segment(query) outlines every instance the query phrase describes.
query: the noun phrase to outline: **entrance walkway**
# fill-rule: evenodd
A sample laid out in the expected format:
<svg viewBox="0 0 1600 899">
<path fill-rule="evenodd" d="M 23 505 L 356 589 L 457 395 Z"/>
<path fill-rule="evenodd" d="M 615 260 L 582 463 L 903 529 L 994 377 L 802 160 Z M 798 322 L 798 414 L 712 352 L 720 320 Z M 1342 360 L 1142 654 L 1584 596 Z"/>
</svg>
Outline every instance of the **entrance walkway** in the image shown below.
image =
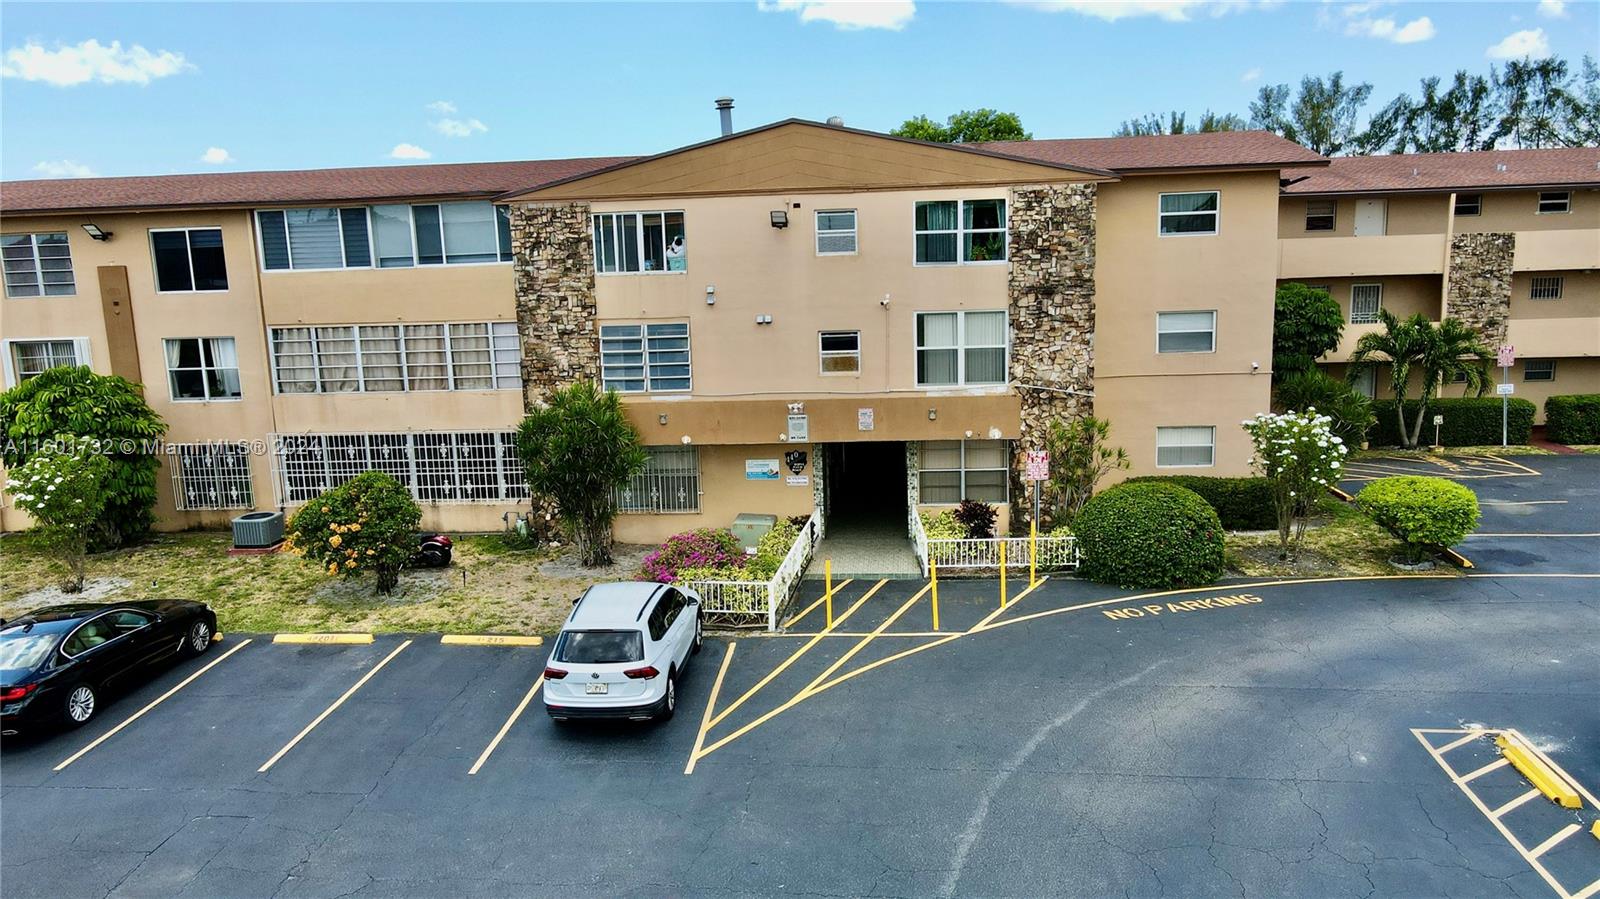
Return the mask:
<svg viewBox="0 0 1600 899">
<path fill-rule="evenodd" d="M 919 578 L 921 570 L 903 522 L 878 516 L 870 518 L 835 514 L 828 520 L 824 539 L 817 546 L 806 578 L 823 578 L 824 562 L 831 559 L 833 576 L 836 581 L 843 577 L 867 578 Z"/>
</svg>

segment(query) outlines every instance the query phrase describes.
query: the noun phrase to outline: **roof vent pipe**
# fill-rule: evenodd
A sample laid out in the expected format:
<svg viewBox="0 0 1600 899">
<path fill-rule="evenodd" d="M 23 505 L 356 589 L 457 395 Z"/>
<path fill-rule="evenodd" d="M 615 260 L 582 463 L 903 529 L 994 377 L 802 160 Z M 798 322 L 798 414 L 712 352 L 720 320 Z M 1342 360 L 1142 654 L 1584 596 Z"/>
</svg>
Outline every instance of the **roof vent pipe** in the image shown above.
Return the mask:
<svg viewBox="0 0 1600 899">
<path fill-rule="evenodd" d="M 722 136 L 728 136 L 733 132 L 732 117 L 732 112 L 734 101 L 732 97 L 720 97 L 715 100 L 715 107 L 719 111 L 720 121 L 720 131 Z"/>
<path fill-rule="evenodd" d="M 827 125 L 835 127 L 844 127 L 844 120 L 838 116 L 830 116 L 826 121 Z"/>
</svg>

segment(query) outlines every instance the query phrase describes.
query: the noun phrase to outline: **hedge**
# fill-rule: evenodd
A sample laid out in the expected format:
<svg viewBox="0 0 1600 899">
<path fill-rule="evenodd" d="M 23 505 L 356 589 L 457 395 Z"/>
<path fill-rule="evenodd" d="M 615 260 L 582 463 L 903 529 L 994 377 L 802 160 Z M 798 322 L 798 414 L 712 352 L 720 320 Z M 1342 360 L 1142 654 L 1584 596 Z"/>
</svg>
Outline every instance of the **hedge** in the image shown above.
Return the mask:
<svg viewBox="0 0 1600 899">
<path fill-rule="evenodd" d="M 1170 483 L 1123 483 L 1090 498 L 1074 521 L 1073 528 L 1083 555 L 1080 574 L 1088 579 L 1125 588 L 1173 588 L 1214 583 L 1224 571 L 1224 537 L 1217 513 L 1197 493 Z"/>
<path fill-rule="evenodd" d="M 1216 512 L 1223 527 L 1229 530 L 1276 530 L 1277 522 L 1271 485 L 1267 479 L 1256 477 L 1221 477 L 1182 475 L 1144 476 L 1129 479 L 1124 483 L 1164 483 L 1186 488 L 1201 496 Z"/>
<path fill-rule="evenodd" d="M 1549 397 L 1545 402 L 1546 436 L 1556 443 L 1588 445 L 1600 443 L 1600 394 L 1584 394 L 1580 395 L 1561 395 Z"/>
<path fill-rule="evenodd" d="M 1413 559 L 1421 558 L 1423 548 L 1429 546 L 1449 547 L 1460 542 L 1477 527 L 1480 515 L 1477 497 L 1469 488 L 1444 478 L 1416 476 L 1401 476 L 1375 480 L 1360 491 L 1355 498 L 1358 508 L 1407 545 Z"/>
<path fill-rule="evenodd" d="M 1419 438 L 1419 445 L 1432 445 L 1434 440 L 1433 415 L 1443 415 L 1445 420 L 1438 435 L 1442 446 L 1476 446 L 1497 445 L 1501 443 L 1501 399 L 1497 397 L 1466 397 L 1462 398 L 1437 398 L 1429 401 Z M 1397 427 L 1394 399 L 1373 400 L 1372 409 L 1377 421 L 1368 436 L 1372 446 L 1397 446 L 1402 444 Z M 1525 445 L 1529 442 L 1536 406 L 1528 400 L 1514 397 L 1509 399 L 1507 423 L 1508 443 Z M 1406 403 L 1406 416 L 1408 427 L 1415 422 L 1417 402 L 1409 399 Z"/>
</svg>

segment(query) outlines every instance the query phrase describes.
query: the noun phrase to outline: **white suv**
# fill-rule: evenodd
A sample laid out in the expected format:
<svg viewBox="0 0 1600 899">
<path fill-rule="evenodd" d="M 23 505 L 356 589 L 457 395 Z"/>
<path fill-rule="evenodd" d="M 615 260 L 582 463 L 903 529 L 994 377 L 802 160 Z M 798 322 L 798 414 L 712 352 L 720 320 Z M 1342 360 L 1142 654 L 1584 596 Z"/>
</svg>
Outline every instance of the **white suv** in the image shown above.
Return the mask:
<svg viewBox="0 0 1600 899">
<path fill-rule="evenodd" d="M 690 655 L 699 651 L 703 642 L 703 627 L 699 595 L 684 588 L 648 582 L 627 582 L 593 585 L 578 600 L 555 641 L 544 674 L 543 698 L 548 714 L 557 721 L 582 718 L 667 719 L 674 714 L 677 702 L 677 682 Z"/>
</svg>

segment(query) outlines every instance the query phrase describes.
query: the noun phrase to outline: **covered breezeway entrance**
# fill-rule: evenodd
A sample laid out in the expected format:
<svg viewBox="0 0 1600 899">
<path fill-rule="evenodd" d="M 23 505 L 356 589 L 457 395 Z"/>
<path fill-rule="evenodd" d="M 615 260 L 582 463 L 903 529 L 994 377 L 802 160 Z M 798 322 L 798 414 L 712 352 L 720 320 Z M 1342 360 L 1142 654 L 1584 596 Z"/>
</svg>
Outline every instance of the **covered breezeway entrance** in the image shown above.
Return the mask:
<svg viewBox="0 0 1600 899">
<path fill-rule="evenodd" d="M 907 448 L 903 441 L 827 443 L 819 447 L 823 460 L 824 482 L 825 536 L 817 550 L 808 576 L 821 577 L 825 560 L 831 560 L 834 577 L 920 577 L 921 571 L 907 533 Z"/>
</svg>

